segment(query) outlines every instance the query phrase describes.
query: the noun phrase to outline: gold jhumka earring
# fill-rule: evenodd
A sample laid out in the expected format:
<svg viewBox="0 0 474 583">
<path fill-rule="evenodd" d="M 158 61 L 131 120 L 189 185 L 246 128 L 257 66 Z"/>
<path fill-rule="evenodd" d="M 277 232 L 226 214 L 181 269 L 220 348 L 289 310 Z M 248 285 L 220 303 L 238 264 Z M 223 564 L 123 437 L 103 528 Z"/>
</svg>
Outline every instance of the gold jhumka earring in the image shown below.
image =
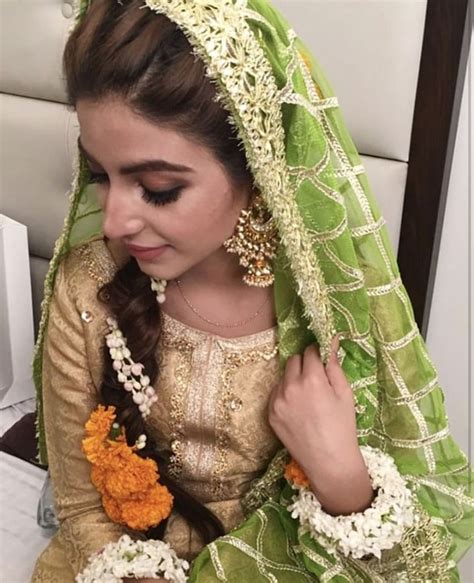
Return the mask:
<svg viewBox="0 0 474 583">
<path fill-rule="evenodd" d="M 277 229 L 274 220 L 265 206 L 262 196 L 257 195 L 248 208 L 242 210 L 237 223 L 235 233 L 223 243 L 227 251 L 239 255 L 239 264 L 247 268 L 247 272 L 243 277 L 243 281 L 250 286 L 265 287 L 272 285 L 274 277 L 271 261 L 275 256 L 279 241 Z"/>
</svg>

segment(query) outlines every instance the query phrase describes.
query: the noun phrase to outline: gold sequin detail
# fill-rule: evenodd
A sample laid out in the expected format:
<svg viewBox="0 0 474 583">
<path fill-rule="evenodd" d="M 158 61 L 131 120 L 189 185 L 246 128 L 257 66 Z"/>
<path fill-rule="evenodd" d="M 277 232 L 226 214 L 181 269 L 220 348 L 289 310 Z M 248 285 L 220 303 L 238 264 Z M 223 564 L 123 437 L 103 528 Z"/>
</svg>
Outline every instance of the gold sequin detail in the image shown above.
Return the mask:
<svg viewBox="0 0 474 583">
<path fill-rule="evenodd" d="M 171 398 L 171 406 L 170 415 L 172 431 L 170 437 L 171 442 L 170 445 L 173 454 L 170 458 L 168 469 L 170 476 L 174 478 L 179 478 L 182 472 L 184 441 L 184 434 L 185 408 L 184 401 L 189 383 L 191 378 L 192 364 L 193 345 L 187 341 L 178 339 L 173 341 L 169 344 L 179 350 L 181 357 L 175 370 L 175 383 L 176 389 Z"/>
<path fill-rule="evenodd" d="M 87 310 L 81 312 L 81 318 L 84 322 L 89 323 L 91 322 L 93 318 L 91 312 Z"/>
<path fill-rule="evenodd" d="M 451 536 L 446 528 L 439 529 L 431 518 L 418 501 L 415 501 L 416 519 L 414 526 L 406 529 L 400 543 L 391 549 L 383 551 L 381 559 L 373 557 L 363 561 L 357 561 L 357 566 L 369 574 L 377 573 L 382 576 L 381 580 L 391 583 L 397 583 L 405 581 L 411 583 L 424 583 L 429 582 L 450 583 L 452 579 L 451 569 L 456 565 L 446 559 L 449 551 L 451 540 Z"/>
</svg>

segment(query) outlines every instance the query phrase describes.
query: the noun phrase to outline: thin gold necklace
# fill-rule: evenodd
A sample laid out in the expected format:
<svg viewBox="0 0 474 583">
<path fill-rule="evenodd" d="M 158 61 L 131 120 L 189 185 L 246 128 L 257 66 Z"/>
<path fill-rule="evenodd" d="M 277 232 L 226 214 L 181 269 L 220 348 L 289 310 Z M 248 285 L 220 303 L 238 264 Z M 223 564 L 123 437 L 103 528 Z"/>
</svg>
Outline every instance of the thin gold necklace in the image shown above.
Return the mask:
<svg viewBox="0 0 474 583">
<path fill-rule="evenodd" d="M 249 322 L 258 316 L 269 300 L 270 296 L 263 302 L 257 311 L 251 316 L 247 318 L 236 323 L 230 324 L 225 324 L 214 322 L 201 315 L 192 304 L 185 295 L 182 289 L 180 279 L 175 279 L 179 291 L 183 299 L 189 308 L 202 320 L 210 324 L 218 327 L 231 328 L 241 326 Z"/>
</svg>

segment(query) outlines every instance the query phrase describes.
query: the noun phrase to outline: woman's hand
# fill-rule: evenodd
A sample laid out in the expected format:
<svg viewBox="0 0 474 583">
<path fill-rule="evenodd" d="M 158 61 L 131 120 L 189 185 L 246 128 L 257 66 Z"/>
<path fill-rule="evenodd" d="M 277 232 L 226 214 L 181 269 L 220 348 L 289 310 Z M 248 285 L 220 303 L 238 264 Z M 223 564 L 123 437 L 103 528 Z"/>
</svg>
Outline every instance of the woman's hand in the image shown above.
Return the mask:
<svg viewBox="0 0 474 583">
<path fill-rule="evenodd" d="M 322 363 L 317 345 L 310 345 L 302 355 L 294 355 L 288 359 L 282 380 L 271 395 L 269 406 L 269 423 L 277 435 L 304 471 L 310 482 L 311 488 L 326 512 L 335 515 L 363 511 L 370 505 L 374 497 L 368 472 L 358 445 L 353 392 L 337 359 L 339 343 L 337 336 L 333 341 L 332 352 L 326 367 Z"/>
</svg>

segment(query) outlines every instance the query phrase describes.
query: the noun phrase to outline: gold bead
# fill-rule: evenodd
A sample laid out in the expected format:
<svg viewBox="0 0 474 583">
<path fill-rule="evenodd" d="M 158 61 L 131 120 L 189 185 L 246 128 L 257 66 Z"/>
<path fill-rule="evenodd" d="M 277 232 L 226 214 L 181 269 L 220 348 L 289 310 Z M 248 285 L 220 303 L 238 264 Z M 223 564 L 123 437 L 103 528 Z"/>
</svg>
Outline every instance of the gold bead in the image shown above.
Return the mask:
<svg viewBox="0 0 474 583">
<path fill-rule="evenodd" d="M 170 445 L 171 449 L 173 453 L 178 453 L 181 449 L 181 442 L 178 440 L 173 440 Z"/>
</svg>

